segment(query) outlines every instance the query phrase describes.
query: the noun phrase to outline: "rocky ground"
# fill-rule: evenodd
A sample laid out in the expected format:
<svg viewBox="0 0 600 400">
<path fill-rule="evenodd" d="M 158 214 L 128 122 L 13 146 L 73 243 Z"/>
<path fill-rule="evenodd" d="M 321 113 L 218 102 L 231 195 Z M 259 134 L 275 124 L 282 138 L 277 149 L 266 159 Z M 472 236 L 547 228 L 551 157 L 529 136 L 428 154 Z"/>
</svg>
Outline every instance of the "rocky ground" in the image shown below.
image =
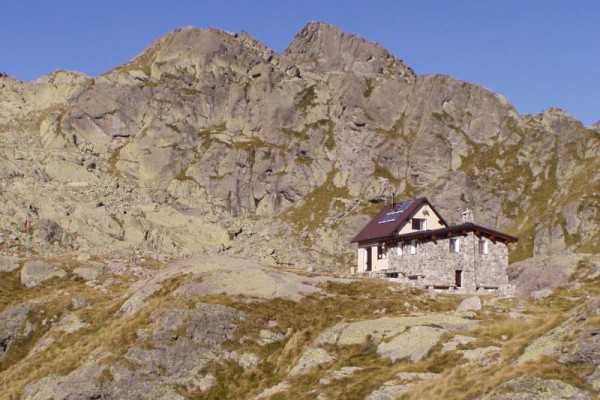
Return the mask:
<svg viewBox="0 0 600 400">
<path fill-rule="evenodd" d="M 375 279 L 349 279 L 285 269 L 225 256 L 193 257 L 165 264 L 149 259 L 131 259 L 113 253 L 97 256 L 3 260 L 11 271 L 2 272 L 0 288 L 4 309 L 0 314 L 0 391 L 6 399 L 250 399 L 420 399 L 424 398 L 505 399 L 594 399 L 600 389 L 600 280 L 600 257 L 584 258 L 574 266 L 571 281 L 541 295 L 524 298 L 468 297 L 430 293 Z"/>
</svg>

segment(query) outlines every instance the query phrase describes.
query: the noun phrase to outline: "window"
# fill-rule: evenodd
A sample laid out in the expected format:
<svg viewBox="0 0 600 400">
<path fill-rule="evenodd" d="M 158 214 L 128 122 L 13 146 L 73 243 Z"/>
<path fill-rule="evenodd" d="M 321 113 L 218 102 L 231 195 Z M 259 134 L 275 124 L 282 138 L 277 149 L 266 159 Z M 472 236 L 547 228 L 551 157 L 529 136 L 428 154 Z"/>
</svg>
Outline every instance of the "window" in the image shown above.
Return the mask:
<svg viewBox="0 0 600 400">
<path fill-rule="evenodd" d="M 485 238 L 481 238 L 479 242 L 479 253 L 482 254 L 488 254 L 488 242 Z"/>
<path fill-rule="evenodd" d="M 387 251 L 385 244 L 378 244 L 378 248 L 377 257 L 379 259 L 386 259 L 386 255 Z"/>
<path fill-rule="evenodd" d="M 410 246 L 410 252 L 412 255 L 417 254 L 417 245 L 416 240 L 412 240 Z"/>
<path fill-rule="evenodd" d="M 397 254 L 398 256 L 402 256 L 403 252 L 403 248 L 404 244 L 402 243 L 398 243 L 396 244 L 397 248 Z"/>
<path fill-rule="evenodd" d="M 412 229 L 415 230 L 426 230 L 426 221 L 425 219 L 417 218 L 413 218 L 412 221 Z"/>
<path fill-rule="evenodd" d="M 449 242 L 449 251 L 452 253 L 456 253 L 460 252 L 460 243 L 458 238 L 451 238 Z"/>
</svg>

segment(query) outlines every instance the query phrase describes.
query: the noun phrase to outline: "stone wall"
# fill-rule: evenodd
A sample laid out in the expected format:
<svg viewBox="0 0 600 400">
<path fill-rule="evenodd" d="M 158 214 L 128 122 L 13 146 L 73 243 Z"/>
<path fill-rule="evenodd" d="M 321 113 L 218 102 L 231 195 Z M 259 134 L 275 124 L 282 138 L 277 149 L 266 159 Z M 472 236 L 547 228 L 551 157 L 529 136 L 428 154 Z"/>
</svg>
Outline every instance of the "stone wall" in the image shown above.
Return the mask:
<svg viewBox="0 0 600 400">
<path fill-rule="evenodd" d="M 479 238 L 471 232 L 463 235 L 458 234 L 451 237 L 440 238 L 436 240 L 416 240 L 417 254 L 411 254 L 410 242 L 398 243 L 403 248 L 400 256 L 395 248 L 388 250 L 389 271 L 396 271 L 400 273 L 399 278 L 413 286 L 464 292 L 499 292 L 503 294 L 511 294 L 506 269 L 508 265 L 508 249 L 504 243 L 487 240 L 488 246 L 487 254 L 480 254 L 479 245 Z M 459 239 L 459 252 L 450 252 L 450 239 Z M 456 286 L 456 271 L 461 271 L 461 287 Z"/>
</svg>

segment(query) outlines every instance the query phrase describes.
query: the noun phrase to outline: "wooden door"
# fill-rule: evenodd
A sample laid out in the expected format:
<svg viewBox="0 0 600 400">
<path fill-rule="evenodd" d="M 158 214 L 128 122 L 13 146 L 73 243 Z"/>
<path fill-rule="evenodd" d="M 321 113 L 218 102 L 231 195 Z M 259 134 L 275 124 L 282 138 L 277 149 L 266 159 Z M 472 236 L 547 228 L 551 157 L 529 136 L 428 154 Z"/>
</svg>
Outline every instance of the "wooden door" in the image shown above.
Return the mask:
<svg viewBox="0 0 600 400">
<path fill-rule="evenodd" d="M 372 247 L 367 247 L 366 250 L 366 271 L 371 271 L 372 269 Z"/>
<path fill-rule="evenodd" d="M 462 270 L 456 270 L 455 273 L 455 286 L 458 287 L 462 287 Z"/>
</svg>

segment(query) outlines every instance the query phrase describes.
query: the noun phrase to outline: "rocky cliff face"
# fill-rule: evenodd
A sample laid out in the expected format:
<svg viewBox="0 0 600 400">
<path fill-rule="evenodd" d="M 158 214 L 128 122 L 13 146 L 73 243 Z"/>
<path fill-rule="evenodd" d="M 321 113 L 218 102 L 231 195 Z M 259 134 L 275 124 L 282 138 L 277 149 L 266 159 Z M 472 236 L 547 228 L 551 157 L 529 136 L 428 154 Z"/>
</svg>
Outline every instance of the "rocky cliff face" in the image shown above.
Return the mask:
<svg viewBox="0 0 600 400">
<path fill-rule="evenodd" d="M 281 264 L 306 265 L 317 263 L 327 269 L 339 269 L 354 261 L 350 239 L 391 191 L 398 197 L 426 196 L 454 223 L 465 208 L 473 209 L 476 222 L 516 235 L 522 239 L 511 255 L 512 260 L 564 252 L 598 252 L 599 245 L 600 134 L 597 125 L 587 128 L 563 111 L 551 109 L 537 115 L 519 115 L 505 98 L 484 88 L 441 75 L 418 76 L 406 64 L 379 45 L 322 23 L 310 23 L 298 33 L 284 53 L 274 52 L 248 34 L 231 34 L 215 29 L 182 28 L 159 39 L 135 59 L 96 78 L 59 70 L 32 83 L 0 76 L 1 207 L 1 248 L 10 254 L 24 250 L 26 239 L 23 221 L 29 211 L 33 234 L 32 250 L 41 254 L 55 254 L 74 249 L 85 251 L 107 248 L 140 251 L 160 257 L 222 252 Z"/>
</svg>

